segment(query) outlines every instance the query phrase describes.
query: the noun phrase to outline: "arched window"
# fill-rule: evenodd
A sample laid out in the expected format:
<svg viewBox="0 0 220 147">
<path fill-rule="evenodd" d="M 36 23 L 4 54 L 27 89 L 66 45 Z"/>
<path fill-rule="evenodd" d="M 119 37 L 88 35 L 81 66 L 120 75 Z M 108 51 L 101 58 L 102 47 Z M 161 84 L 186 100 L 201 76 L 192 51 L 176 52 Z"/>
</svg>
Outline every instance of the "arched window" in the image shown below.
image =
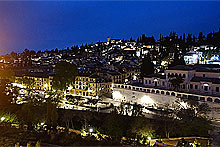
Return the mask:
<svg viewBox="0 0 220 147">
<path fill-rule="evenodd" d="M 220 103 L 220 100 L 219 99 L 215 99 L 215 101 L 213 102 Z"/>
<path fill-rule="evenodd" d="M 183 74 L 183 78 L 187 77 L 185 76 L 187 75 Z"/>
<path fill-rule="evenodd" d="M 173 92 L 170 94 L 173 96 L 175 96 L 175 93 Z"/>
<path fill-rule="evenodd" d="M 205 97 L 200 97 L 200 101 L 205 101 Z"/>
<path fill-rule="evenodd" d="M 161 94 L 164 94 L 164 91 L 161 91 Z"/>
<path fill-rule="evenodd" d="M 177 97 L 180 98 L 181 98 L 181 94 L 177 94 Z"/>
<path fill-rule="evenodd" d="M 212 98 L 208 97 L 210 98 L 207 98 L 207 101 L 212 102 L 213 101 Z"/>
<path fill-rule="evenodd" d="M 157 90 L 156 93 L 159 94 L 159 90 Z"/>
<path fill-rule="evenodd" d="M 166 95 L 170 95 L 170 93 L 168 92 L 166 92 Z"/>
</svg>

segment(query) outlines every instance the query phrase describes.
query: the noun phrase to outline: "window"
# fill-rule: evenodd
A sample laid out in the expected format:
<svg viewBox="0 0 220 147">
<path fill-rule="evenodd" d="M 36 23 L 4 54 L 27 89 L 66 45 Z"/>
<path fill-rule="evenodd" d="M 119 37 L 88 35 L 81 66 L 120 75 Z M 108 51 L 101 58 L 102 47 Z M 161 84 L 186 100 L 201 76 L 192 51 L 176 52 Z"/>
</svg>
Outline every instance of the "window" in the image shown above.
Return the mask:
<svg viewBox="0 0 220 147">
<path fill-rule="evenodd" d="M 177 97 L 180 98 L 181 98 L 181 94 L 177 94 Z"/>
<path fill-rule="evenodd" d="M 182 88 L 185 89 L 185 84 L 184 85 L 183 83 Z"/>
<path fill-rule="evenodd" d="M 205 77 L 205 74 L 203 74 L 203 77 Z"/>
<path fill-rule="evenodd" d="M 216 87 L 216 92 L 219 92 L 219 87 Z"/>
<path fill-rule="evenodd" d="M 220 100 L 219 99 L 215 99 L 214 102 L 219 103 L 220 103 Z"/>
<path fill-rule="evenodd" d="M 207 101 L 212 102 L 213 101 L 212 98 L 207 98 Z"/>
<path fill-rule="evenodd" d="M 164 80 L 162 83 L 163 87 L 165 84 Z"/>
<path fill-rule="evenodd" d="M 187 75 L 183 74 L 183 78 L 187 77 L 185 76 Z"/>
<path fill-rule="evenodd" d="M 149 80 L 149 84 L 151 84 L 151 80 Z"/>
<path fill-rule="evenodd" d="M 200 101 L 205 101 L 205 97 L 200 97 Z"/>
<path fill-rule="evenodd" d="M 198 89 L 198 85 L 195 85 L 195 89 Z"/>
<path fill-rule="evenodd" d="M 147 84 L 147 80 L 145 80 L 145 84 Z"/>
<path fill-rule="evenodd" d="M 190 89 L 193 89 L 193 85 L 191 83 L 190 85 Z"/>
<path fill-rule="evenodd" d="M 207 91 L 208 91 L 208 86 L 204 86 L 204 90 Z"/>
</svg>

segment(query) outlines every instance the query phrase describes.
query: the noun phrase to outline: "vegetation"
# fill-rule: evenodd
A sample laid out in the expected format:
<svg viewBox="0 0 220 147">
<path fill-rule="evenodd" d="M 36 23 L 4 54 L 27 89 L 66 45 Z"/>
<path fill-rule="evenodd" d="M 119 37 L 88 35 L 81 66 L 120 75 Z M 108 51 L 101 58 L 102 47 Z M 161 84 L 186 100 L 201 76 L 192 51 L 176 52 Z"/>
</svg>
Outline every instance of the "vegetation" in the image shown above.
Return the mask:
<svg viewBox="0 0 220 147">
<path fill-rule="evenodd" d="M 55 68 L 55 75 L 53 81 L 53 88 L 57 90 L 65 90 L 69 87 L 68 86 L 74 85 L 72 84 L 74 83 L 77 72 L 77 70 L 76 66 L 70 63 L 66 62 L 61 62 L 57 64 Z"/>
<path fill-rule="evenodd" d="M 147 54 L 143 60 L 142 62 L 141 69 L 141 77 L 145 77 L 146 76 L 154 73 L 154 65 L 151 60 L 150 54 Z"/>
<path fill-rule="evenodd" d="M 174 89 L 174 90 L 178 91 L 179 90 L 181 85 L 184 81 L 183 77 L 179 75 L 170 75 L 169 80 L 169 81 L 173 87 Z"/>
</svg>

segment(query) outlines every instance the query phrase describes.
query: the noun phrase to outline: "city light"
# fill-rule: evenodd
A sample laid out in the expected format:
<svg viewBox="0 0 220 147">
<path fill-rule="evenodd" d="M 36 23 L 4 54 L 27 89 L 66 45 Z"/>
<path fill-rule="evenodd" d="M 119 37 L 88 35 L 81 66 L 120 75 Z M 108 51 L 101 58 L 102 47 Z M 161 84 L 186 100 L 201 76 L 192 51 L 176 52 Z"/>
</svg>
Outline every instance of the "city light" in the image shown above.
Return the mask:
<svg viewBox="0 0 220 147">
<path fill-rule="evenodd" d="M 153 139 L 149 136 L 146 138 L 149 140 Z"/>
<path fill-rule="evenodd" d="M 70 90 L 74 88 L 71 86 L 70 87 L 69 86 L 67 90 Z"/>
<path fill-rule="evenodd" d="M 92 133 L 93 132 L 93 128 L 89 128 L 89 132 Z"/>
<path fill-rule="evenodd" d="M 1 117 L 1 121 L 4 121 L 5 119 L 5 117 Z"/>
<path fill-rule="evenodd" d="M 180 105 L 185 109 L 186 109 L 188 105 L 186 105 L 188 104 L 184 102 L 180 102 Z"/>
<path fill-rule="evenodd" d="M 141 103 L 144 104 L 153 104 L 155 102 L 148 96 L 146 95 L 141 98 Z"/>
<path fill-rule="evenodd" d="M 120 92 L 118 91 L 113 91 L 113 99 L 118 99 L 118 100 L 122 98 L 122 96 Z"/>
</svg>

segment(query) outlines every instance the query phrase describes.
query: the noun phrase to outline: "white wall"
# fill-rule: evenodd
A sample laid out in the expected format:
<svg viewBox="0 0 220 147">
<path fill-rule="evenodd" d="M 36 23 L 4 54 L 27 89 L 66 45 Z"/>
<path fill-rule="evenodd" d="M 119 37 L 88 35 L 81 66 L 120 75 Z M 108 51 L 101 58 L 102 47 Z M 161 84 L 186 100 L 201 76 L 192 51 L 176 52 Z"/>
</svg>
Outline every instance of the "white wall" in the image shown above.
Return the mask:
<svg viewBox="0 0 220 147">
<path fill-rule="evenodd" d="M 137 91 L 133 91 L 128 89 L 114 88 L 113 93 L 113 99 L 117 101 L 129 102 L 133 103 L 137 102 L 138 104 L 151 105 L 164 105 L 168 103 L 172 103 L 176 101 L 175 100 L 179 99 L 178 98 L 168 95 L 170 96 L 164 95 L 162 96 L 157 94 L 141 92 Z"/>
<path fill-rule="evenodd" d="M 177 99 L 178 100 L 180 99 L 175 96 L 169 95 L 163 95 L 151 93 L 142 92 L 140 91 L 136 91 L 128 89 L 122 88 L 114 88 L 113 91 L 113 99 L 114 101 L 125 102 L 135 103 L 141 104 L 147 106 L 157 106 L 161 107 L 165 105 L 174 103 Z M 220 105 L 219 103 L 209 102 L 208 101 L 204 102 L 199 101 L 199 103 L 206 103 L 210 106 L 211 110 L 211 111 L 209 114 L 209 118 L 212 119 L 219 120 L 220 122 Z M 163 91 L 166 92 L 166 90 Z"/>
</svg>

